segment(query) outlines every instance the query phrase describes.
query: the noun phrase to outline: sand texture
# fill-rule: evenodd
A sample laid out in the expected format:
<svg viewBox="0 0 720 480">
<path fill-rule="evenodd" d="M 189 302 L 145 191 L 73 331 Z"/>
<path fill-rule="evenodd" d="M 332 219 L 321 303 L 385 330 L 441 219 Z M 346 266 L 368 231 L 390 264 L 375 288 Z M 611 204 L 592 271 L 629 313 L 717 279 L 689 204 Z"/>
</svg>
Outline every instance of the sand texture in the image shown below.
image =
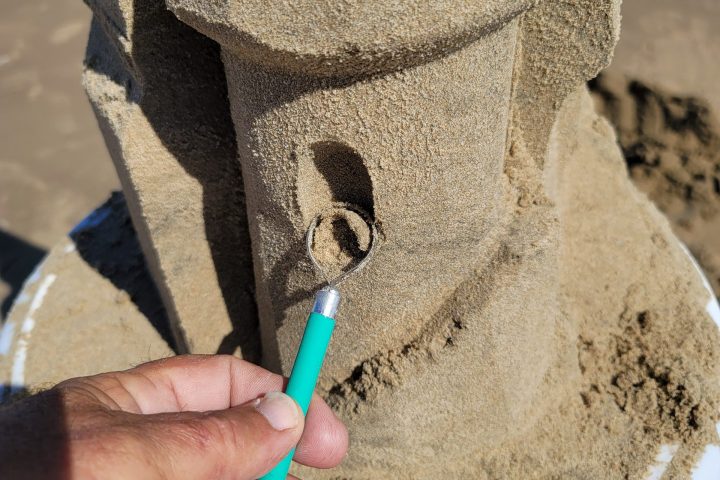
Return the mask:
<svg viewBox="0 0 720 480">
<path fill-rule="evenodd" d="M 251 260 L 242 182 L 217 45 L 177 21 L 161 2 L 152 1 L 88 2 L 95 12 L 85 63 L 84 83 L 119 175 L 140 241 L 172 322 L 179 351 L 202 353 L 237 353 L 249 359 L 258 360 L 259 354 Z"/>
<path fill-rule="evenodd" d="M 173 341 L 162 304 L 149 275 L 122 196 L 117 194 L 77 226 L 70 237 L 58 243 L 27 280 L 6 321 L 1 335 L 3 360 L 0 364 L 0 377 L 6 387 L 0 396 L 9 394 L 11 389 L 33 391 L 72 377 L 128 368 L 141 362 L 174 354 L 169 345 Z"/>
<path fill-rule="evenodd" d="M 88 211 L 104 200 L 112 189 L 118 189 L 118 182 L 79 79 L 82 72 L 82 53 L 86 45 L 90 13 L 80 0 L 38 0 L 31 2 L 0 0 L 0 41 L 0 185 L 0 242 L 4 235 L 14 235 L 39 248 L 49 249 L 65 235 L 70 227 L 82 219 Z M 5 273 L 3 264 L 10 252 L 3 249 L 4 245 L 0 247 L 0 278 Z M 0 298 L 4 297 L 0 285 Z"/>
<path fill-rule="evenodd" d="M 666 478 L 684 478 L 706 441 L 720 441 L 713 435 L 720 395 L 717 379 L 720 336 L 703 309 L 707 297 L 688 258 L 678 246 L 664 218 L 631 186 L 609 125 L 592 111 L 588 94 L 581 90 L 566 103 L 553 134 L 548 162 L 559 173 L 558 210 L 542 192 L 540 172 L 520 144 L 512 144 L 505 174 L 517 217 L 494 264 L 478 274 L 485 282 L 468 281 L 428 326 L 425 333 L 399 350 L 365 361 L 347 381 L 331 386 L 326 396 L 351 426 L 352 450 L 342 467 L 323 474 L 303 472 L 303 478 L 643 478 L 662 444 L 679 448 Z M 147 296 L 138 310 L 138 298 L 147 288 L 139 253 L 121 198 L 114 198 L 73 233 L 74 243 L 59 245 L 24 290 L 28 297 L 12 311 L 10 321 L 20 326 L 49 274 L 58 275 L 31 316 L 37 321 L 29 342 L 25 381 L 34 389 L 69 376 L 119 368 L 172 353 L 146 319 L 162 330 L 157 297 Z M 513 434 L 505 442 L 467 442 L 467 431 L 491 432 L 486 425 L 474 425 L 472 417 L 457 421 L 458 404 L 472 401 L 462 393 L 493 400 L 483 407 L 495 411 L 497 403 L 514 401 L 491 387 L 478 393 L 469 365 L 458 365 L 455 360 L 478 341 L 487 353 L 497 335 L 487 321 L 496 315 L 512 325 L 517 285 L 530 285 L 543 249 L 556 250 L 565 261 L 557 273 L 559 293 L 554 341 L 563 349 L 543 380 L 543 394 L 552 399 L 531 426 L 510 418 L 504 427 Z M 421 441 L 422 455 L 415 468 L 404 463 L 407 442 Z M 547 225 L 558 225 L 557 237 L 543 242 L 536 232 L 547 232 Z M 526 304 L 517 307 L 518 322 L 528 321 Z M 398 430 L 414 434 L 410 439 L 397 443 Z M 77 324 L 88 335 L 78 336 L 69 326 Z M 434 404 L 414 410 L 428 396 Z M 427 462 L 427 458 L 445 459 L 458 455 L 453 461 Z M 560 211 L 553 221 L 542 222 L 554 210 Z M 438 430 L 444 440 L 431 439 Z M 429 431 L 418 435 L 425 422 Z M 56 317 L 65 307 L 67 315 Z"/>
<path fill-rule="evenodd" d="M 431 61 L 465 46 L 502 26 L 508 21 L 535 4 L 538 0 L 492 0 L 480 2 L 449 0 L 434 2 L 385 1 L 363 2 L 339 2 L 332 0 L 273 1 L 243 0 L 239 1 L 221 0 L 167 0 L 167 4 L 177 17 L 218 42 L 236 55 L 270 70 L 317 76 L 354 77 L 388 72 Z"/>
<path fill-rule="evenodd" d="M 598 81 L 591 82 L 598 108 L 608 117 L 615 128 L 633 179 L 638 187 L 650 197 L 670 219 L 676 234 L 684 241 L 701 264 L 716 292 L 720 293 L 718 285 L 720 247 L 717 212 L 720 189 L 717 184 L 720 166 L 717 159 L 718 120 L 720 113 L 719 65 L 715 60 L 720 49 L 720 3 L 713 0 L 689 0 L 679 4 L 671 0 L 628 0 L 623 3 L 623 32 L 616 49 L 613 62 Z"/>
<path fill-rule="evenodd" d="M 168 0 L 173 16 L 159 0 L 89 1 L 95 13 L 86 60 L 85 84 L 120 176 L 133 224 L 166 309 L 176 350 L 215 351 L 225 346 L 274 370 L 289 373 L 314 291 L 324 282 L 305 256 L 304 231 L 316 215 L 323 213 L 313 248 L 324 263 L 341 271 L 360 256 L 369 243 L 364 218 L 377 223 L 380 244 L 369 266 L 341 286 L 344 300 L 333 342 L 317 389 L 351 428 L 351 450 L 341 467 L 325 472 L 298 470 L 304 478 L 401 479 L 470 478 L 643 478 L 663 444 L 678 449 L 668 473 L 682 479 L 707 443 L 717 439 L 720 334 L 705 310 L 709 294 L 661 214 L 632 186 L 610 126 L 595 113 L 584 83 L 609 62 L 619 29 L 619 4 L 614 1 L 485 2 L 467 10 L 447 1 L 418 9 L 401 1 L 389 18 L 386 9 L 336 8 L 321 2 L 279 3 L 273 14 L 248 2 Z M 87 250 L 102 252 L 110 231 L 88 238 Z M 142 332 L 125 337 L 130 350 L 148 345 Z M 87 352 L 88 362 L 101 366 L 101 352 Z M 360 22 L 338 32 L 337 18 Z M 47 338 L 42 349 L 60 348 Z M 96 267 L 124 270 L 111 262 Z"/>
<path fill-rule="evenodd" d="M 720 49 L 720 3 L 715 0 L 686 0 L 679 2 L 672 0 L 627 0 L 622 3 L 622 34 L 614 55 L 614 60 L 608 71 L 635 79 L 639 79 L 659 84 L 668 91 L 696 98 L 704 98 L 714 111 L 720 111 L 720 82 L 716 81 L 720 66 L 716 60 Z"/>
<path fill-rule="evenodd" d="M 301 254 L 304 229 L 312 217 L 332 204 L 351 203 L 369 214 L 380 226 L 383 241 L 369 268 L 344 286 L 348 299 L 340 315 L 338 333 L 319 387 L 353 428 L 353 449 L 344 466 L 329 476 L 416 478 L 475 476 L 530 476 L 532 460 L 510 467 L 525 435 L 533 435 L 535 422 L 556 424 L 552 412 L 559 402 L 582 402 L 602 375 L 583 363 L 619 372 L 609 376 L 630 397 L 637 383 L 620 376 L 647 377 L 647 387 L 636 396 L 659 398 L 656 409 L 616 401 L 630 413 L 616 421 L 626 438 L 634 438 L 638 447 L 610 468 L 611 475 L 641 477 L 663 440 L 685 442 L 688 459 L 714 434 L 716 385 L 694 387 L 687 403 L 674 392 L 688 387 L 665 381 L 659 366 L 670 356 L 692 353 L 664 351 L 660 339 L 628 338 L 627 358 L 607 347 L 596 358 L 579 360 L 580 331 L 602 345 L 611 334 L 595 325 L 586 328 L 586 319 L 617 315 L 606 301 L 569 314 L 564 303 L 562 275 L 576 276 L 584 261 L 567 261 L 561 246 L 581 239 L 577 223 L 565 233 L 562 213 L 578 199 L 565 197 L 568 187 L 559 170 L 573 145 L 550 157 L 549 137 L 564 98 L 607 63 L 618 34 L 618 5 L 613 2 L 544 2 L 452 53 L 418 64 L 408 53 L 405 68 L 380 77 L 328 58 L 330 72 L 317 70 L 311 53 L 302 73 L 280 45 L 261 61 L 241 39 L 258 32 L 227 9 L 201 9 L 191 2 L 170 2 L 179 18 L 221 43 L 247 198 L 265 363 L 288 373 L 314 283 L 320 280 Z M 640 292 L 637 297 L 651 306 L 667 295 L 665 314 L 684 309 L 689 323 L 701 322 L 694 334 L 706 341 L 689 367 L 705 380 L 716 373 L 713 327 L 703 310 L 707 296 L 700 282 L 679 291 L 671 281 L 660 293 Z M 600 434 L 607 413 L 574 411 L 563 424 L 571 425 L 560 450 L 591 439 L 578 456 L 565 455 L 586 473 L 607 471 L 607 459 L 592 452 L 617 438 Z M 667 262 L 623 259 L 620 264 L 634 265 L 643 277 L 655 268 L 696 277 L 690 262 L 678 248 L 674 254 L 655 252 Z M 610 133 L 606 128 L 603 155 L 618 168 L 601 176 L 608 193 L 632 195 Z M 637 196 L 623 218 L 640 225 L 662 223 Z M 640 238 L 653 236 L 643 229 L 616 232 L 620 239 L 641 246 Z M 343 236 L 326 236 L 326 251 L 341 259 Z M 591 131 L 567 131 L 568 138 L 592 140 Z M 583 438 L 574 430 L 588 421 L 596 431 Z M 675 243 L 667 228 L 655 235 L 669 246 Z M 583 207 L 604 208 L 602 197 L 591 197 Z M 626 299 L 633 285 L 619 283 L 618 299 Z M 632 426 L 638 423 L 652 425 L 659 435 Z M 556 448 L 538 436 L 538 450 Z M 548 465 L 542 474 L 557 475 L 559 465 Z M 582 112 L 577 101 L 567 115 L 574 118 Z M 308 48 L 316 48 L 316 38 L 306 32 Z M 585 104 L 586 125 L 596 121 Z M 610 274 L 614 267 L 592 264 Z M 427 466 L 427 457 L 444 459 Z M 376 51 L 388 48 L 378 39 Z"/>
<path fill-rule="evenodd" d="M 665 219 L 630 183 L 610 125 L 593 111 L 588 93 L 582 88 L 566 102 L 552 136 L 548 167 L 557 172 L 557 205 L 541 192 L 542 175 L 520 144 L 512 144 L 507 173 L 517 209 L 515 223 L 501 243 L 505 252 L 472 288 L 464 285 L 426 333 L 398 351 L 363 362 L 346 382 L 330 387 L 329 400 L 352 427 L 352 449 L 343 466 L 325 475 L 300 469 L 307 478 L 598 478 L 645 479 L 662 445 L 677 449 L 665 478 L 685 478 L 707 444 L 720 442 L 716 432 L 720 394 L 720 334 L 705 309 L 709 297 L 690 259 L 678 244 Z M 530 232 L 540 232 L 538 220 L 557 208 L 558 237 L 544 247 L 560 254 L 559 291 L 552 345 L 561 353 L 555 357 L 538 391 L 552 399 L 538 414 L 537 423 L 528 424 L 529 415 L 504 418 L 505 440 L 485 441 L 494 424 L 475 424 L 478 414 L 459 419 L 464 404 L 474 405 L 476 395 L 491 400 L 483 407 L 497 412 L 498 402 L 518 402 L 511 396 L 500 396 L 496 385 L 482 390 L 472 369 L 488 357 L 474 353 L 472 361 L 455 362 L 479 342 L 487 351 L 495 335 L 491 319 L 498 315 L 510 329 L 519 292 L 532 291 L 522 278 L 539 273 L 531 268 L 544 244 Z M 529 301 L 520 307 L 517 322 L 530 320 Z M 483 434 L 470 442 L 467 435 L 477 429 Z M 409 462 L 407 452 L 423 452 Z M 492 295 L 483 295 L 482 287 L 492 290 Z"/>
<path fill-rule="evenodd" d="M 647 470 L 642 465 L 657 454 L 658 443 L 681 444 L 680 449 L 668 471 L 669 478 L 685 478 L 687 468 L 708 441 L 718 442 L 715 426 L 718 420 L 719 331 L 705 310 L 710 294 L 702 285 L 691 262 L 670 231 L 668 223 L 651 204 L 631 186 L 609 125 L 594 113 L 586 92 L 581 92 L 567 104 L 554 133 L 558 165 L 562 219 L 564 233 L 563 255 L 568 259 L 562 271 L 563 309 L 577 324 L 577 362 L 581 375 L 581 388 L 568 399 L 577 406 L 568 421 L 552 422 L 555 427 L 579 429 L 577 440 L 582 454 L 594 459 L 588 462 L 588 477 L 604 477 L 609 469 L 618 478 L 644 478 Z M 549 434 L 546 439 L 548 445 L 556 443 Z M 572 459 L 565 457 L 570 472 Z"/>
<path fill-rule="evenodd" d="M 32 2 L 0 0 L 0 188 L 0 323 L 4 320 L 25 279 L 50 248 L 93 208 L 105 199 L 111 190 L 118 188 L 117 176 L 111 163 L 90 107 L 78 78 L 82 71 L 82 53 L 86 45 L 91 13 L 79 0 L 36 0 Z"/>
</svg>

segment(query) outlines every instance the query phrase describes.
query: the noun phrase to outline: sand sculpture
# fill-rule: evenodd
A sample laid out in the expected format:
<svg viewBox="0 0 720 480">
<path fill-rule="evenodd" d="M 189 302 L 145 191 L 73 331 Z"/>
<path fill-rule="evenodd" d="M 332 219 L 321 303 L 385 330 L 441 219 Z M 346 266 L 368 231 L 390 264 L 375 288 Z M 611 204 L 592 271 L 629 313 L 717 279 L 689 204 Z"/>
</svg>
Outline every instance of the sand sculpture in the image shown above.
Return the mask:
<svg viewBox="0 0 720 480">
<path fill-rule="evenodd" d="M 132 222 L 168 314 L 176 352 L 232 352 L 288 374 L 314 289 L 323 282 L 304 255 L 303 234 L 315 214 L 326 215 L 314 249 L 330 268 L 341 269 L 367 247 L 366 217 L 377 223 L 382 238 L 375 257 L 363 272 L 343 285 L 345 300 L 319 389 L 350 426 L 352 447 L 346 462 L 330 472 L 301 472 L 304 478 L 645 478 L 661 448 L 674 453 L 662 467 L 670 476 L 686 474 L 717 438 L 720 337 L 709 313 L 716 307 L 695 268 L 659 213 L 631 186 L 610 127 L 594 113 L 584 83 L 609 62 L 619 27 L 618 2 L 612 1 L 434 2 L 381 2 L 358 5 L 318 0 L 301 2 L 87 0 L 95 13 L 86 60 L 85 84 L 121 179 Z M 161 354 L 166 343 L 137 326 L 143 315 L 124 315 L 126 356 L 99 348 L 85 354 L 96 369 L 140 360 L 138 350 Z M 43 268 L 59 278 L 73 247 L 55 250 Z M 31 385 L 56 378 L 28 366 L 23 379 Z M 47 315 L 30 304 L 15 307 L 14 317 Z M 111 348 L 116 341 L 99 335 L 95 341 Z M 35 346 L 26 343 L 24 355 L 33 359 Z M 46 339 L 42 352 L 60 348 Z M 90 301 L 74 292 L 75 304 Z"/>
</svg>

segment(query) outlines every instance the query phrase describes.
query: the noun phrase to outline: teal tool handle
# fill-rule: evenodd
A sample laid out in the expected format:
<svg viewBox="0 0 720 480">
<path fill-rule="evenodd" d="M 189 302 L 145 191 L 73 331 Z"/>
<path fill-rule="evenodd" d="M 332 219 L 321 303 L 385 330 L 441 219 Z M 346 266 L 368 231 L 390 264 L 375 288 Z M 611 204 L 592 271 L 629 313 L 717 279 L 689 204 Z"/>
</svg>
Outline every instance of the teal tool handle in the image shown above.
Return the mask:
<svg viewBox="0 0 720 480">
<path fill-rule="evenodd" d="M 285 393 L 294 399 L 300 406 L 304 415 L 306 415 L 319 375 L 335 324 L 335 320 L 322 314 L 313 312 L 309 316 L 298 352 L 292 370 Z M 259 480 L 285 480 L 287 476 L 295 449 L 293 449 L 283 460 Z"/>
</svg>

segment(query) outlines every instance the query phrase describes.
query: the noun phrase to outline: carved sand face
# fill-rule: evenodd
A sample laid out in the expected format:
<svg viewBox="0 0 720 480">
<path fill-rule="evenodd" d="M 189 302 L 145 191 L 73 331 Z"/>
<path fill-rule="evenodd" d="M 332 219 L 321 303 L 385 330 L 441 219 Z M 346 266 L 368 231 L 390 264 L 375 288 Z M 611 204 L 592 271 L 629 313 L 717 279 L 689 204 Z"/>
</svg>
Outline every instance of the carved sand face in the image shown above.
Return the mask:
<svg viewBox="0 0 720 480">
<path fill-rule="evenodd" d="M 224 71 L 202 71 L 202 87 L 186 91 L 192 101 L 214 91 L 218 101 L 189 103 L 191 113 L 223 112 L 227 106 L 225 89 L 212 83 L 226 80 L 245 197 L 236 168 L 220 168 L 203 180 L 204 200 L 215 208 L 202 211 L 192 199 L 173 206 L 194 219 L 202 218 L 217 230 L 230 229 L 242 221 L 212 195 L 220 178 L 227 181 L 222 199 L 247 210 L 253 259 L 239 264 L 254 268 L 255 290 L 245 281 L 223 294 L 231 301 L 245 289 L 259 310 L 263 362 L 272 368 L 289 372 L 314 291 L 323 283 L 305 256 L 304 233 L 315 215 L 343 206 L 318 234 L 318 246 L 337 267 L 363 252 L 363 227 L 349 212 L 360 210 L 378 224 L 382 238 L 375 255 L 365 270 L 342 285 L 344 300 L 319 389 L 353 429 L 354 447 L 339 476 L 378 478 L 355 474 L 382 461 L 395 476 L 421 477 L 429 457 L 441 459 L 434 467 L 466 466 L 468 457 L 522 434 L 554 399 L 551 377 L 566 381 L 572 376 L 552 369 L 563 353 L 573 357 L 572 335 L 556 335 L 569 325 L 558 306 L 558 218 L 544 187 L 555 180 L 552 167 L 545 169 L 549 135 L 563 99 L 606 63 L 617 30 L 616 0 L 472 2 L 470 8 L 453 0 L 433 2 L 268 2 L 167 0 L 166 4 L 179 19 L 220 44 Z M 168 209 L 153 183 L 142 183 L 145 152 L 157 160 L 155 144 L 149 141 L 146 149 L 122 153 L 132 158 L 119 167 L 137 185 L 151 185 L 135 202 L 153 255 L 161 260 L 160 281 L 167 287 L 180 324 L 194 341 L 216 328 L 195 313 L 197 307 L 213 306 L 214 318 L 222 320 L 226 305 L 218 294 L 211 306 L 198 301 L 178 302 L 190 290 L 175 271 L 193 270 L 163 238 L 162 221 Z M 199 175 L 224 159 L 214 155 L 214 145 L 233 136 L 223 129 L 207 130 L 207 115 L 193 115 L 192 138 L 204 148 L 189 148 L 183 166 L 196 165 L 191 174 Z M 248 241 L 235 243 L 206 237 L 214 258 L 193 262 L 206 270 L 202 283 L 249 249 Z M 200 36 L 209 53 L 195 56 L 178 47 L 182 75 L 158 79 L 156 94 L 165 94 L 216 49 Z M 142 45 L 164 41 L 150 20 L 144 36 L 131 35 L 133 63 L 141 58 Z M 143 111 L 172 117 L 176 109 L 170 100 L 160 113 L 148 94 Z M 179 219 L 184 232 L 204 242 L 200 224 Z M 196 185 L 196 181 L 179 170 L 173 186 Z M 155 58 L 146 57 L 147 72 L 156 71 Z M 165 164 L 176 167 L 179 160 L 168 154 Z"/>
<path fill-rule="evenodd" d="M 426 2 L 419 6 L 397 1 L 340 11 L 334 2 L 309 2 L 269 9 L 243 2 L 218 1 L 213 9 L 185 0 L 167 0 L 176 16 L 221 44 L 247 202 L 264 361 L 270 367 L 289 372 L 314 290 L 323 284 L 305 256 L 303 236 L 314 216 L 343 203 L 365 212 L 379 227 L 382 239 L 368 267 L 342 285 L 344 300 L 319 387 L 373 449 L 377 438 L 391 438 L 401 452 L 422 451 L 422 440 L 460 434 L 459 444 L 493 444 L 510 438 L 509 424 L 531 424 L 550 400 L 543 382 L 557 356 L 572 348 L 558 343 L 557 272 L 557 225 L 552 207 L 521 219 L 504 170 L 510 130 L 531 154 L 526 163 L 542 168 L 555 112 L 567 92 L 585 80 L 612 41 L 612 22 L 595 3 L 572 9 L 593 25 L 610 25 L 600 36 L 588 38 L 588 62 L 563 58 L 585 35 L 567 36 L 568 23 L 552 1 L 545 2 L 518 18 L 533 2 L 512 5 L 504 1 L 476 2 L 469 11 L 453 2 Z M 407 430 L 378 425 L 377 419 L 401 419 L 431 411 L 433 416 Z M 328 232 L 325 246 L 341 265 L 346 247 Z M 447 401 L 446 392 L 462 392 L 462 401 Z M 447 411 L 437 412 L 437 402 L 446 402 Z M 459 418 L 464 422 L 462 430 L 451 427 Z"/>
<path fill-rule="evenodd" d="M 365 269 L 342 285 L 343 300 L 331 351 L 319 387 L 326 392 L 353 375 L 358 366 L 369 359 L 407 350 L 408 345 L 421 344 L 421 351 L 443 340 L 444 323 L 452 322 L 458 293 L 476 282 L 475 275 L 497 259 L 499 238 L 505 236 L 510 217 L 503 167 L 506 149 L 518 23 L 512 16 L 490 16 L 489 6 L 479 6 L 475 20 L 486 19 L 473 31 L 476 41 L 458 40 L 448 31 L 436 37 L 453 45 L 445 52 L 418 49 L 430 37 L 418 38 L 417 49 L 407 49 L 387 75 L 353 77 L 372 63 L 380 72 L 389 66 L 378 59 L 407 46 L 405 28 L 417 31 L 415 23 L 377 30 L 376 36 L 399 34 L 397 41 L 371 39 L 366 31 L 357 33 L 357 44 L 364 42 L 375 51 L 366 57 L 329 41 L 333 21 L 324 19 L 315 38 L 299 33 L 293 44 L 294 52 L 278 43 L 271 56 L 259 59 L 246 41 L 251 30 L 257 38 L 277 39 L 269 33 L 282 29 L 283 22 L 259 24 L 263 9 L 241 18 L 235 10 L 192 12 L 184 2 L 169 1 L 177 16 L 221 42 L 248 208 L 265 364 L 289 372 L 313 292 L 323 281 L 304 255 L 304 233 L 315 215 L 343 205 L 362 212 L 378 225 L 381 238 L 376 254 Z M 547 312 L 507 328 L 501 315 L 488 320 L 503 332 L 486 341 L 480 332 L 472 347 L 454 358 L 476 374 L 479 388 L 493 389 L 503 398 L 518 398 L 507 411 L 523 410 L 547 367 L 547 360 L 533 360 L 531 368 L 515 368 L 528 354 L 512 345 L 530 335 L 539 352 L 548 348 Z M 340 269 L 352 254 L 342 235 L 343 229 L 357 240 L 364 234 L 345 214 L 318 241 Z M 429 2 L 413 21 L 433 19 Z M 508 13 L 521 11 L 502 1 L 491 4 Z M 340 70 L 346 73 L 344 78 L 317 78 Z M 381 18 L 365 11 L 369 26 Z M 487 361 L 508 368 L 487 370 Z M 551 313 L 542 300 L 531 305 Z M 467 314 L 481 315 L 480 307 L 473 307 Z M 555 294 L 550 290 L 545 296 L 552 303 Z M 469 403 L 467 409 L 482 409 Z"/>
</svg>

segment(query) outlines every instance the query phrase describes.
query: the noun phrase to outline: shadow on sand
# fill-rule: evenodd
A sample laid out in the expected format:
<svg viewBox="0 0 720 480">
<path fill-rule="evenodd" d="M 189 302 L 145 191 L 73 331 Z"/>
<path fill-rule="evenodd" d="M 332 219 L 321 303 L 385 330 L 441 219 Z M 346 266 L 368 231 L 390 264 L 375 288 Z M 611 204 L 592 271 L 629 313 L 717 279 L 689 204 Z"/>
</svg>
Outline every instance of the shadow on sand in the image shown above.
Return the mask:
<svg viewBox="0 0 720 480">
<path fill-rule="evenodd" d="M 43 249 L 32 244 L 8 232 L 0 230 L 0 280 L 10 286 L 10 291 L 5 298 L 0 298 L 0 319 L 4 319 L 8 313 L 13 302 L 19 293 L 25 280 L 44 257 L 47 252 Z"/>
</svg>

